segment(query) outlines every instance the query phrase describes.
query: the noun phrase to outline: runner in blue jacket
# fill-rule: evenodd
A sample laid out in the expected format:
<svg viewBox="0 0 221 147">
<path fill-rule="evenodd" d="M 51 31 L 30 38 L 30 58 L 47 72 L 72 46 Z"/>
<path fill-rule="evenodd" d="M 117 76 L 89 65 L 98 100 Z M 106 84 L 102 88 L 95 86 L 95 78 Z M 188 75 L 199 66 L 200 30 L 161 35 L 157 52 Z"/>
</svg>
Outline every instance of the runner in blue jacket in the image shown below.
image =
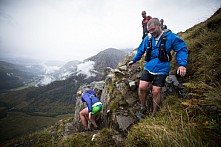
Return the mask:
<svg viewBox="0 0 221 147">
<path fill-rule="evenodd" d="M 138 48 L 137 52 L 133 59 L 128 64 L 128 67 L 140 60 L 144 53 L 146 52 L 147 56 L 147 61 L 144 66 L 144 70 L 142 75 L 140 79 L 139 90 L 139 96 L 141 104 L 141 108 L 140 112 L 138 116 L 140 118 L 144 117 L 144 113 L 145 113 L 147 109 L 145 103 L 146 105 L 146 95 L 147 87 L 152 83 L 153 106 L 152 115 L 155 115 L 160 104 L 160 97 L 161 87 L 163 87 L 165 83 L 166 76 L 169 75 L 170 67 L 170 55 L 171 57 L 170 51 L 173 50 L 176 52 L 176 60 L 179 67 L 178 68 L 177 72 L 181 77 L 185 76 L 186 72 L 187 61 L 188 55 L 188 51 L 185 42 L 177 35 L 168 30 L 162 30 L 159 19 L 153 17 L 148 23 L 148 30 L 152 37 L 147 37 L 143 40 Z M 162 41 L 164 38 L 165 42 L 163 44 Z M 162 60 L 162 55 L 164 59 L 167 60 Z"/>
<path fill-rule="evenodd" d="M 96 123 L 96 122 L 92 116 L 93 115 L 94 115 L 101 111 L 102 107 L 102 104 L 100 100 L 96 96 L 96 92 L 93 90 L 88 90 L 83 93 L 82 94 L 82 102 L 86 102 L 87 106 L 87 107 L 80 111 L 80 118 L 84 127 L 84 130 L 88 130 L 88 122 L 87 120 L 89 119 L 93 125 L 96 130 L 98 127 Z"/>
</svg>

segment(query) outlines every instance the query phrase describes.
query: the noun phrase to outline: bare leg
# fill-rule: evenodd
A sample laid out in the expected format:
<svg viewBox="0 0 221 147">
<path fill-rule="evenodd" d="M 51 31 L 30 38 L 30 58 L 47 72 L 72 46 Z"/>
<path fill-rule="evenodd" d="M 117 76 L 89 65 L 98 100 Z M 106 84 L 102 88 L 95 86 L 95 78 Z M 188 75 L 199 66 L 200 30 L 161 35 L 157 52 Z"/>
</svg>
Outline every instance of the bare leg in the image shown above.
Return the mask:
<svg viewBox="0 0 221 147">
<path fill-rule="evenodd" d="M 149 86 L 150 82 L 148 82 L 140 80 L 139 89 L 139 98 L 141 103 L 141 107 L 144 108 L 146 108 L 146 99 L 147 87 Z"/>
<path fill-rule="evenodd" d="M 155 86 L 152 87 L 153 102 L 153 113 L 155 114 L 157 111 L 160 105 L 161 99 L 161 92 L 160 94 L 161 90 L 161 87 Z"/>
<path fill-rule="evenodd" d="M 90 120 L 94 127 L 97 128 L 98 127 L 94 119 L 94 116 L 92 116 Z"/>
<path fill-rule="evenodd" d="M 84 109 L 80 111 L 80 118 L 82 123 L 84 127 L 84 128 L 88 128 L 88 121 L 86 117 L 87 117 L 88 113 L 88 108 L 84 108 Z"/>
</svg>

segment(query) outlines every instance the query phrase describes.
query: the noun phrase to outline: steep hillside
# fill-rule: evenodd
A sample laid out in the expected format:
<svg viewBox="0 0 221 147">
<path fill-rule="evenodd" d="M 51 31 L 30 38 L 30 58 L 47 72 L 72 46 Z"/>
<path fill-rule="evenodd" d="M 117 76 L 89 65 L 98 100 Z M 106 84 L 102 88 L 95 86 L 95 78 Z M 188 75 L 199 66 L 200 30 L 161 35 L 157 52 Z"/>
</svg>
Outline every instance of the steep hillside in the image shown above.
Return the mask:
<svg viewBox="0 0 221 147">
<path fill-rule="evenodd" d="M 213 16 L 206 21 L 199 24 L 187 30 L 183 33 L 179 33 L 179 34 L 185 41 L 189 50 L 188 72 L 187 75 L 188 79 L 195 81 L 201 81 L 212 86 L 217 87 L 215 86 L 220 86 L 221 80 L 220 76 L 221 74 L 221 20 L 221 9 L 219 9 Z"/>
<path fill-rule="evenodd" d="M 25 83 L 30 81 L 33 77 L 33 74 L 27 71 L 27 70 L 24 66 L 12 64 L 7 62 L 1 61 L 0 62 L 0 93 L 6 90 L 19 87 L 24 85 Z"/>
</svg>

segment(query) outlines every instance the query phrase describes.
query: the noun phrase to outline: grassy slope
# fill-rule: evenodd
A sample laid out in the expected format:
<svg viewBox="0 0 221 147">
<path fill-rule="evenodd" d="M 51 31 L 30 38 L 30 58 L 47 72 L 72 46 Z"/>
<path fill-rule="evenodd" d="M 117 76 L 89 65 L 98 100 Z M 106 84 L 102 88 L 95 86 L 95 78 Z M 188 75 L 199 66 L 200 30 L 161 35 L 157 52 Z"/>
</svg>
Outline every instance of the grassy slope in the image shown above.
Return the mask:
<svg viewBox="0 0 221 147">
<path fill-rule="evenodd" d="M 213 16 L 206 21 L 199 24 L 189 29 L 186 32 L 178 34 L 185 40 L 189 50 L 189 62 L 188 71 L 189 79 L 195 81 L 201 81 L 212 86 L 215 86 L 220 85 L 221 79 L 220 77 L 221 73 L 221 63 L 220 65 L 221 59 L 221 9 L 219 9 Z"/>
<path fill-rule="evenodd" d="M 1 144 L 2 142 L 2 141 L 19 137 L 36 131 L 54 124 L 57 121 L 66 117 L 70 117 L 72 115 L 62 115 L 54 117 L 35 116 L 28 115 L 20 112 L 9 112 L 6 118 L 0 120 L 0 125 L 1 131 L 0 132 Z"/>
</svg>

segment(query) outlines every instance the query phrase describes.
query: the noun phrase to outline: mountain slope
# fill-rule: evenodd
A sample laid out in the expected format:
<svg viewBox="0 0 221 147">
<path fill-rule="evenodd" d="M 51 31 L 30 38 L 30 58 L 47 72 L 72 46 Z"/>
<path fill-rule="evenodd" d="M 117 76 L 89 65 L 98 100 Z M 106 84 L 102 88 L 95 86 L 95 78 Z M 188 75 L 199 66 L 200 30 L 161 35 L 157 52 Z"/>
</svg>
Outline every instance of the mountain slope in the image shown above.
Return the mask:
<svg viewBox="0 0 221 147">
<path fill-rule="evenodd" d="M 28 72 L 24 66 L 18 65 L 13 64 L 2 61 L 0 61 L 0 92 L 2 92 L 9 89 L 16 88 L 22 86 L 27 82 L 31 80 L 33 78 L 33 74 Z"/>
<path fill-rule="evenodd" d="M 220 79 L 221 71 L 221 18 L 221 9 L 220 9 L 215 13 L 207 20 L 187 30 L 183 33 L 179 33 L 179 34 L 185 41 L 189 50 L 189 57 L 187 71 L 187 75 L 188 79 L 190 79 L 194 81 L 201 81 L 212 86 L 220 85 L 221 81 L 221 77 Z"/>
</svg>

